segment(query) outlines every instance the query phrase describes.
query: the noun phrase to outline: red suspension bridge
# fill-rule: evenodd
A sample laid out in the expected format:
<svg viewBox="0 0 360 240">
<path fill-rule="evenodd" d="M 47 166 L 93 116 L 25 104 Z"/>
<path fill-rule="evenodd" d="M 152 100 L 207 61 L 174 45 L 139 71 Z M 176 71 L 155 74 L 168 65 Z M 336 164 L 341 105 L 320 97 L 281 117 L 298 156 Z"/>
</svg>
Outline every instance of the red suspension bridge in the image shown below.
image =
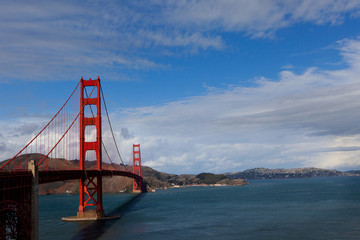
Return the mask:
<svg viewBox="0 0 360 240">
<path fill-rule="evenodd" d="M 15 156 L 8 160 L 0 163 L 0 239 L 38 239 L 38 184 L 69 180 L 79 179 L 79 205 L 76 216 L 71 219 L 82 220 L 88 219 L 97 220 L 106 218 L 103 207 L 102 196 L 102 178 L 109 176 L 122 176 L 133 178 L 133 192 L 146 191 L 146 185 L 142 183 L 140 145 L 133 145 L 132 158 L 132 170 L 125 166 L 116 143 L 99 78 L 86 80 L 81 79 L 74 90 L 61 108 L 39 133 L 32 138 Z M 104 135 L 101 109 L 104 105 L 107 128 Z M 103 163 L 107 164 L 103 170 Z"/>
</svg>

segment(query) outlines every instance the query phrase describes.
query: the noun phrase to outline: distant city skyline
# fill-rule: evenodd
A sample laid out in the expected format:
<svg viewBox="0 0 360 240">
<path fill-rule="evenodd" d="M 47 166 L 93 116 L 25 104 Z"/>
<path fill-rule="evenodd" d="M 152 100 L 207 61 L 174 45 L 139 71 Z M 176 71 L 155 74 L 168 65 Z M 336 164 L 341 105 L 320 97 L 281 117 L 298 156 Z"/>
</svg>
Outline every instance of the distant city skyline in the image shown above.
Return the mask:
<svg viewBox="0 0 360 240">
<path fill-rule="evenodd" d="M 291 168 L 312 167 L 345 170 L 360 169 L 360 1 L 277 1 L 273 0 L 233 1 L 211 1 L 104 1 L 81 2 L 65 1 L 37 1 L 33 3 L 22 1 L 3 2 L 0 11 L 0 138 L 0 159 L 4 160 L 16 154 L 56 112 L 69 95 L 81 77 L 94 79 L 100 76 L 116 138 L 123 157 L 128 160 L 133 142 L 141 144 L 143 164 L 168 173 L 234 172 L 256 167 L 277 168 Z"/>
</svg>

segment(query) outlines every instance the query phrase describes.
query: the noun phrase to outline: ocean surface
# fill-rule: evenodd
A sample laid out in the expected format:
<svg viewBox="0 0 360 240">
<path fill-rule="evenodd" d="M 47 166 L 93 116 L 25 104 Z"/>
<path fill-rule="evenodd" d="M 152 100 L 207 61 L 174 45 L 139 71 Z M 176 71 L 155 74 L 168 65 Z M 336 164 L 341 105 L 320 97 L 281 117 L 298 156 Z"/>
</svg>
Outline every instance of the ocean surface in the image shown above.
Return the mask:
<svg viewBox="0 0 360 240">
<path fill-rule="evenodd" d="M 244 186 L 212 187 L 196 187 L 177 189 L 159 190 L 155 193 L 136 194 L 116 194 L 104 195 L 104 206 L 106 214 L 120 214 L 122 218 L 115 220 L 81 223 L 62 222 L 60 217 L 76 215 L 78 205 L 78 195 L 55 195 L 41 196 L 39 201 L 40 215 L 40 239 L 134 239 L 138 240 L 147 239 L 250 239 L 360 239 L 360 177 L 333 177 L 331 178 L 317 178 L 250 181 L 250 185 Z"/>
</svg>

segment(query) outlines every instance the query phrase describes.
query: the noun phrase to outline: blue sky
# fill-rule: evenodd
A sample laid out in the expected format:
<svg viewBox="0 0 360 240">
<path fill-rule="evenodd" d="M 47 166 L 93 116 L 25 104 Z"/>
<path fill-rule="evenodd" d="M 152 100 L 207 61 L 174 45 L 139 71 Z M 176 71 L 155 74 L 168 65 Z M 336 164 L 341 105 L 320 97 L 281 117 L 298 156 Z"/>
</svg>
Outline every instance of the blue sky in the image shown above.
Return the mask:
<svg viewBox="0 0 360 240">
<path fill-rule="evenodd" d="M 30 139 L 36 129 L 54 114 L 66 99 L 81 77 L 88 78 L 100 77 L 122 154 L 128 158 L 132 143 L 141 143 L 144 164 L 171 173 L 228 172 L 256 167 L 285 168 L 310 166 L 345 170 L 360 168 L 360 117 L 358 100 L 360 96 L 360 1 L 283 1 L 279 0 L 209 1 L 84 1 L 36 1 L 32 3 L 24 1 L 3 1 L 0 10 L 0 100 L 4 103 L 0 107 L 0 155 L 2 159 L 12 156 Z M 24 130 L 20 139 L 12 137 L 20 129 Z"/>
</svg>

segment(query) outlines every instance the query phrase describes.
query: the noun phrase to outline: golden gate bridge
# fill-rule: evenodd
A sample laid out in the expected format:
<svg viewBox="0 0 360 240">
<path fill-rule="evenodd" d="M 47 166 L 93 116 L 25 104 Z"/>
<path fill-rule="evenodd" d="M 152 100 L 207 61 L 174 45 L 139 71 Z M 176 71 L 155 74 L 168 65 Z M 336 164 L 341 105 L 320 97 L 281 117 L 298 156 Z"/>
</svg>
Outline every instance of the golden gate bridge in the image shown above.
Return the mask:
<svg viewBox="0 0 360 240">
<path fill-rule="evenodd" d="M 79 179 L 79 205 L 76 216 L 63 219 L 68 221 L 89 220 L 102 220 L 107 218 L 104 211 L 102 199 L 102 178 L 110 176 L 125 176 L 133 179 L 133 192 L 142 192 L 147 190 L 141 174 L 141 157 L 139 144 L 133 144 L 132 155 L 132 170 L 125 165 L 119 151 L 111 124 L 99 78 L 86 80 L 82 78 L 64 104 L 54 116 L 18 153 L 8 160 L 0 163 L 0 239 L 38 239 L 39 235 L 38 230 L 39 225 L 38 214 L 38 185 L 53 182 Z M 103 133 L 102 114 L 102 104 L 105 110 L 108 127 L 106 137 L 109 141 L 105 144 Z M 114 160 L 108 149 L 108 142 L 112 142 L 112 150 L 116 148 L 118 162 Z"/>
</svg>

